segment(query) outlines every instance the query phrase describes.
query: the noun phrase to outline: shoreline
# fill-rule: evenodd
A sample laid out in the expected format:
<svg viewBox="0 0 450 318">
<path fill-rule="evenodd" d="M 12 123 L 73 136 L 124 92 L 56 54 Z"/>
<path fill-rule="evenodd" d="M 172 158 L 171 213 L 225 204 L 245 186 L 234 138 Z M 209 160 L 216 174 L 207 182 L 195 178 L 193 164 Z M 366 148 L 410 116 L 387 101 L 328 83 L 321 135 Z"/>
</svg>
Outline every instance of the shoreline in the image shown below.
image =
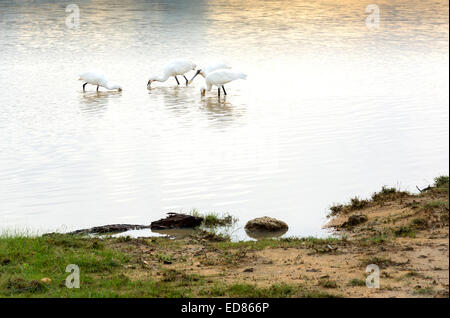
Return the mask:
<svg viewBox="0 0 450 318">
<path fill-rule="evenodd" d="M 38 237 L 12 236 L 4 235 L 0 237 L 0 297 L 449 297 L 449 240 L 448 177 L 439 177 L 433 186 L 417 194 L 412 194 L 385 186 L 366 201 L 355 197 L 347 204 L 340 204 L 330 207 L 330 219 L 327 226 L 335 230 L 339 237 L 322 239 L 311 237 L 301 238 L 293 237 L 252 241 L 231 242 L 227 237 L 200 230 L 179 240 L 157 237 L 140 238 L 118 237 L 83 237 L 78 235 L 52 234 Z M 69 274 L 65 271 L 68 264 L 76 264 L 80 271 L 80 288 L 68 289 L 64 283 Z M 380 288 L 366 287 L 367 265 L 378 265 Z"/>
</svg>

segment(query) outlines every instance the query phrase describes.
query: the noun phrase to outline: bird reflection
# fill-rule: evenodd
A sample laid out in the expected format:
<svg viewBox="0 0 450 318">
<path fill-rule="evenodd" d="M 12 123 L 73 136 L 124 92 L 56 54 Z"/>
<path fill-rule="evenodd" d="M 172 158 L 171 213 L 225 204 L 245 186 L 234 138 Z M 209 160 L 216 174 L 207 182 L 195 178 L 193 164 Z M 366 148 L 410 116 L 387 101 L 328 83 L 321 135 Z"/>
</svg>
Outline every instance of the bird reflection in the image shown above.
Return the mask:
<svg viewBox="0 0 450 318">
<path fill-rule="evenodd" d="M 89 114 L 100 114 L 105 112 L 110 99 L 120 97 L 122 94 L 122 92 L 114 91 L 101 91 L 97 92 L 87 92 L 83 93 L 80 97 L 80 106 L 82 113 Z"/>
<path fill-rule="evenodd" d="M 149 96 L 153 98 L 152 105 L 156 102 L 165 106 L 165 108 L 175 113 L 177 117 L 183 115 L 187 115 L 192 118 L 196 118 L 195 112 L 199 110 L 212 122 L 214 126 L 219 126 L 228 125 L 237 119 L 240 118 L 245 110 L 245 107 L 237 107 L 227 100 L 227 96 L 222 96 L 219 98 L 213 95 L 201 97 L 196 88 L 180 86 L 174 87 L 152 87 L 149 91 Z"/>
<path fill-rule="evenodd" d="M 200 100 L 199 104 L 199 108 L 206 113 L 208 119 L 213 120 L 219 123 L 224 124 L 232 122 L 241 117 L 243 109 L 235 106 L 226 100 L 226 96 L 219 98 L 215 96 L 208 97 L 204 97 Z"/>
<path fill-rule="evenodd" d="M 168 109 L 177 113 L 183 114 L 189 112 L 190 110 L 193 99 L 189 94 L 189 89 L 180 85 L 175 87 L 152 87 L 149 91 L 149 95 L 155 95 L 155 98 L 158 98 Z"/>
</svg>

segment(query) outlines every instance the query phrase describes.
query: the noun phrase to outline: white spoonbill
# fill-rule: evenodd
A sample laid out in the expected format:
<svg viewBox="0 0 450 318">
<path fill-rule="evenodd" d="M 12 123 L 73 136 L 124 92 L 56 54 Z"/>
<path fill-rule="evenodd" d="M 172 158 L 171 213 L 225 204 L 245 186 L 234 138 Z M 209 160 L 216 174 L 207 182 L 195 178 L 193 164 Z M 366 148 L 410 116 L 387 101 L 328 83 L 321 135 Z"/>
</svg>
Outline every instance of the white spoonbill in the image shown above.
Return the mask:
<svg viewBox="0 0 450 318">
<path fill-rule="evenodd" d="M 151 76 L 148 81 L 147 86 L 149 90 L 151 83 L 155 81 L 164 82 L 171 76 L 175 77 L 178 86 L 180 84 L 177 75 L 182 75 L 186 81 L 186 85 L 188 85 L 188 80 L 184 74 L 196 68 L 196 64 L 195 64 L 188 60 L 178 59 L 171 62 L 164 67 L 162 76 Z"/>
<path fill-rule="evenodd" d="M 224 63 L 216 63 L 214 64 L 208 64 L 208 65 L 197 70 L 197 71 L 194 76 L 193 76 L 189 82 L 189 84 L 192 83 L 192 82 L 195 78 L 199 74 L 205 78 L 206 78 L 207 75 L 212 72 L 221 69 L 230 69 L 231 67 Z"/>
<path fill-rule="evenodd" d="M 218 87 L 218 95 L 220 98 L 220 89 L 222 88 L 225 95 L 227 94 L 225 90 L 224 85 L 232 81 L 239 79 L 246 79 L 247 75 L 241 72 L 231 70 L 227 69 L 220 69 L 215 71 L 208 74 L 205 79 L 206 87 L 201 87 L 201 95 L 204 96 L 207 91 L 211 91 L 213 85 Z"/>
<path fill-rule="evenodd" d="M 97 86 L 97 90 L 98 92 L 100 86 L 105 88 L 109 90 L 113 90 L 117 89 L 120 93 L 122 90 L 121 86 L 116 84 L 110 83 L 104 75 L 99 73 L 91 72 L 87 72 L 85 73 L 84 73 L 79 76 L 79 80 L 84 81 L 83 88 L 83 92 L 85 92 L 85 86 L 88 84 L 95 85 Z"/>
</svg>

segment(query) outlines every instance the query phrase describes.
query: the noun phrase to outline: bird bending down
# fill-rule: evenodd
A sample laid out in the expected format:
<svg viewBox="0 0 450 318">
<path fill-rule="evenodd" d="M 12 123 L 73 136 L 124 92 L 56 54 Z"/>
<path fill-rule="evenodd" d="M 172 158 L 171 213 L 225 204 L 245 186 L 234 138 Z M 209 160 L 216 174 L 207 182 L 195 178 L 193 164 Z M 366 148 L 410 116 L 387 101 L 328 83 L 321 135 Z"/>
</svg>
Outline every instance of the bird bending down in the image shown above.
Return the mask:
<svg viewBox="0 0 450 318">
<path fill-rule="evenodd" d="M 190 61 L 182 59 L 178 59 L 171 62 L 164 67 L 162 76 L 151 76 L 148 81 L 147 88 L 150 89 L 151 83 L 157 81 L 161 82 L 165 82 L 169 77 L 174 76 L 178 86 L 180 84 L 177 75 L 182 75 L 186 82 L 186 87 L 190 81 L 186 78 L 184 74 L 196 68 L 196 64 L 195 64 Z"/>
<path fill-rule="evenodd" d="M 197 71 L 193 77 L 189 80 L 189 84 L 192 83 L 196 76 L 200 74 L 205 79 L 208 74 L 220 69 L 230 69 L 231 67 L 224 63 L 216 63 L 214 64 L 208 64 L 208 65 L 197 70 Z"/>
<path fill-rule="evenodd" d="M 120 93 L 122 90 L 121 86 L 116 84 L 110 83 L 104 75 L 99 73 L 89 72 L 85 72 L 87 73 L 84 73 L 79 76 L 79 80 L 84 81 L 83 88 L 83 92 L 85 92 L 85 88 L 87 84 L 96 85 L 97 87 L 97 91 L 99 91 L 99 87 L 103 87 L 109 90 L 113 90 L 117 89 Z"/>
<path fill-rule="evenodd" d="M 205 97 L 206 91 L 211 91 L 213 85 L 218 87 L 218 95 L 220 98 L 220 89 L 222 88 L 225 95 L 227 95 L 225 90 L 224 85 L 235 80 L 240 79 L 246 79 L 247 75 L 241 72 L 225 69 L 220 69 L 210 73 L 206 76 L 205 81 L 206 87 L 201 87 L 201 95 Z"/>
</svg>

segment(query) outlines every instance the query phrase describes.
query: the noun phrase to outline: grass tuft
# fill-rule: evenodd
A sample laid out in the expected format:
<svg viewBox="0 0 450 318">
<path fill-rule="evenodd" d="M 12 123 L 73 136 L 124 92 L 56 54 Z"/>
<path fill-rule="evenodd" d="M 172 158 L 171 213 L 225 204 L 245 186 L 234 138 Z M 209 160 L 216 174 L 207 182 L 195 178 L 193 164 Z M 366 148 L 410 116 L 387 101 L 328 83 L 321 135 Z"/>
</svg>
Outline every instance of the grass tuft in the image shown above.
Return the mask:
<svg viewBox="0 0 450 318">
<path fill-rule="evenodd" d="M 449 185 L 449 176 L 439 176 L 434 179 L 434 187 L 439 188 L 446 188 L 448 191 Z"/>
<path fill-rule="evenodd" d="M 333 289 L 338 287 L 337 283 L 334 281 L 327 279 L 320 279 L 318 285 L 324 288 L 331 288 Z"/>
<path fill-rule="evenodd" d="M 351 211 L 356 210 L 360 210 L 366 207 L 369 203 L 369 201 L 364 199 L 360 199 L 359 197 L 355 197 L 350 200 L 350 209 Z"/>
<path fill-rule="evenodd" d="M 375 256 L 377 257 L 366 258 L 368 259 L 363 259 L 361 263 L 362 266 L 367 266 L 373 264 L 377 265 L 380 268 L 385 268 L 396 263 L 389 258 Z"/>
<path fill-rule="evenodd" d="M 237 222 L 238 220 L 237 218 L 227 213 L 223 214 L 219 214 L 214 212 L 203 214 L 201 214 L 198 210 L 195 209 L 191 210 L 190 215 L 203 218 L 202 226 L 209 228 L 213 227 L 230 226 L 231 226 Z"/>
<path fill-rule="evenodd" d="M 401 227 L 394 229 L 394 235 L 397 237 L 406 237 L 415 238 L 417 232 L 415 228 L 411 226 L 401 226 Z"/>
<path fill-rule="evenodd" d="M 347 285 L 348 286 L 353 286 L 351 287 L 360 286 L 366 286 L 366 281 L 361 279 L 355 279 L 357 278 L 350 280 Z"/>
<path fill-rule="evenodd" d="M 381 204 L 385 202 L 390 201 L 409 196 L 412 195 L 408 192 L 404 191 L 400 191 L 399 189 L 392 187 L 383 186 L 381 190 L 378 192 L 373 193 L 371 197 L 371 201 L 376 203 Z"/>
</svg>

